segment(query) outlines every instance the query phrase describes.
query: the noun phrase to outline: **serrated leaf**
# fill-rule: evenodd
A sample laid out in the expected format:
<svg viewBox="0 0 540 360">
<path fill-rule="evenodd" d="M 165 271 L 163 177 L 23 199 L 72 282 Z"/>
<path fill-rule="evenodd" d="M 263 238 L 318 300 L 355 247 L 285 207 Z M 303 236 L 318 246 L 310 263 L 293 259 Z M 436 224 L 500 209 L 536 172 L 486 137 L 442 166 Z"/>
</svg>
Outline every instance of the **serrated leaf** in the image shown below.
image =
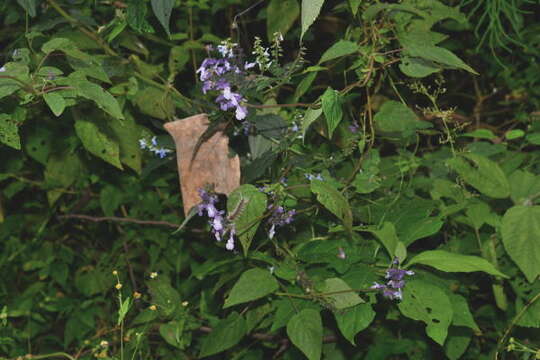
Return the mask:
<svg viewBox="0 0 540 360">
<path fill-rule="evenodd" d="M 267 202 L 267 198 L 265 194 L 259 191 L 254 185 L 246 184 L 239 187 L 230 193 L 227 202 L 227 207 L 229 215 L 235 212 L 238 213 L 233 220 L 237 235 L 241 242 L 244 254 L 246 255 L 252 240 L 256 232 L 266 210 Z"/>
<path fill-rule="evenodd" d="M 341 98 L 338 91 L 334 90 L 329 87 L 321 97 L 322 107 L 323 112 L 325 116 L 328 130 L 329 138 L 332 138 L 333 133 L 341 121 L 343 117 L 343 113 L 341 107 Z"/>
<path fill-rule="evenodd" d="M 11 116 L 7 114 L 0 114 L 0 142 L 5 144 L 20 151 L 21 147 L 17 124 Z"/>
<path fill-rule="evenodd" d="M 275 33 L 279 32 L 284 36 L 292 26 L 300 14 L 300 8 L 297 0 L 271 0 L 267 7 L 267 36 L 269 40 L 272 40 Z"/>
<path fill-rule="evenodd" d="M 412 258 L 407 265 L 408 267 L 414 264 L 421 264 L 433 267 L 441 271 L 448 272 L 472 272 L 481 271 L 495 276 L 499 276 L 505 278 L 509 278 L 498 270 L 489 262 L 483 258 L 476 256 L 464 255 L 443 250 L 429 250 L 421 253 Z"/>
<path fill-rule="evenodd" d="M 99 157 L 116 167 L 123 170 L 119 157 L 119 146 L 117 142 L 109 136 L 95 123 L 88 120 L 78 119 L 75 123 L 75 130 L 77 135 L 81 140 L 85 149 L 94 155 Z"/>
<path fill-rule="evenodd" d="M 257 268 L 254 268 L 246 271 L 242 274 L 231 290 L 230 294 L 227 298 L 223 307 L 226 308 L 242 303 L 258 299 L 270 294 L 278 289 L 278 283 L 274 276 L 271 275 L 269 271 Z"/>
<path fill-rule="evenodd" d="M 170 33 L 169 26 L 172 10 L 175 4 L 175 0 L 151 0 L 151 5 L 154 13 L 168 35 L 168 36 L 172 35 Z"/>
<path fill-rule="evenodd" d="M 302 0 L 301 19 L 301 35 L 300 39 L 301 41 L 305 33 L 308 29 L 313 23 L 319 15 L 321 9 L 324 3 L 324 0 Z"/>
<path fill-rule="evenodd" d="M 219 353 L 232 347 L 238 343 L 246 334 L 247 329 L 245 319 L 239 314 L 233 311 L 227 318 L 222 320 L 213 328 L 212 332 L 205 337 L 202 341 L 202 345 L 200 357 L 205 357 Z"/>
<path fill-rule="evenodd" d="M 43 95 L 43 97 L 46 103 L 49 107 L 55 116 L 60 116 L 63 112 L 66 106 L 66 102 L 64 98 L 59 94 L 55 92 L 48 92 Z"/>
<path fill-rule="evenodd" d="M 505 174 L 501 169 L 498 164 L 481 155 L 472 153 L 462 154 L 460 156 L 447 160 L 447 164 L 463 178 L 463 180 L 475 188 L 482 193 L 493 198 L 507 198 L 510 194 L 510 189 L 508 181 Z"/>
<path fill-rule="evenodd" d="M 317 200 L 326 208 L 340 219 L 341 219 L 345 227 L 350 232 L 352 228 L 352 212 L 349 204 L 346 198 L 338 191 L 326 182 L 315 180 L 311 180 L 311 191 L 317 196 Z"/>
<path fill-rule="evenodd" d="M 421 321 L 426 324 L 426 331 L 427 335 L 439 344 L 443 345 L 448 333 L 448 328 L 451 323 L 453 315 L 452 305 L 448 297 L 443 290 L 436 286 L 424 281 L 418 280 L 410 280 L 406 285 L 403 292 L 403 300 L 398 304 L 398 308 L 404 316 L 412 319 Z"/>
<path fill-rule="evenodd" d="M 354 42 L 346 40 L 340 40 L 334 44 L 328 49 L 324 52 L 319 61 L 319 64 L 344 56 L 352 54 L 359 50 L 358 44 Z"/>
<path fill-rule="evenodd" d="M 513 206 L 503 215 L 501 230 L 503 243 L 507 253 L 523 273 L 529 282 L 535 281 L 540 273 L 540 206 Z"/>
<path fill-rule="evenodd" d="M 346 282 L 339 278 L 330 278 L 325 280 L 321 290 L 321 292 L 326 293 L 331 293 L 336 292 L 336 294 L 324 295 L 326 300 L 328 300 L 335 308 L 339 310 L 351 307 L 359 304 L 365 301 L 357 295 Z"/>
<path fill-rule="evenodd" d="M 321 358 L 322 350 L 323 331 L 322 322 L 319 311 L 311 309 L 303 309 L 292 317 L 287 324 L 287 334 L 292 343 L 302 351 L 309 360 L 318 360 Z"/>
<path fill-rule="evenodd" d="M 355 340 L 356 333 L 357 334 L 368 327 L 374 319 L 376 314 L 373 310 L 371 304 L 359 304 L 351 308 L 341 311 L 335 312 L 334 315 L 339 329 L 345 338 L 354 345 L 356 345 Z"/>
</svg>

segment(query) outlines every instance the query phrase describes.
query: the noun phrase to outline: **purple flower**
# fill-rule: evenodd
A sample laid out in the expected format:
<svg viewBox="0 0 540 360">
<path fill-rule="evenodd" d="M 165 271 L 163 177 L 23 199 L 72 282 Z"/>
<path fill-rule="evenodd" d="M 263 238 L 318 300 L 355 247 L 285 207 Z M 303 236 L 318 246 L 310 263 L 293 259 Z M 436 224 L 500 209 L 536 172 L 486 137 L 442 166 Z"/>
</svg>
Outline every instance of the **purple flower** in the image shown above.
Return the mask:
<svg viewBox="0 0 540 360">
<path fill-rule="evenodd" d="M 230 251 L 234 250 L 234 240 L 235 230 L 234 226 L 233 226 L 230 231 L 229 239 L 227 241 L 226 245 L 226 249 Z"/>
<path fill-rule="evenodd" d="M 405 275 L 410 276 L 414 275 L 413 271 L 401 269 L 399 267 L 399 259 L 395 258 L 392 262 L 390 268 L 386 272 L 385 278 L 388 279 L 387 284 L 380 284 L 375 282 L 371 289 L 381 290 L 383 297 L 393 300 L 396 299 L 402 300 L 402 290 L 405 286 L 406 282 L 404 279 Z"/>
<path fill-rule="evenodd" d="M 353 121 L 353 123 L 349 126 L 349 130 L 353 133 L 357 133 L 359 130 L 359 125 L 357 121 Z"/>
<path fill-rule="evenodd" d="M 294 215 L 296 214 L 296 210 L 291 210 L 287 211 L 281 206 L 270 205 L 268 208 L 272 210 L 272 214 L 267 222 L 272 225 L 271 226 L 268 233 L 269 238 L 271 239 L 274 237 L 276 228 L 289 224 L 294 220 Z"/>
<path fill-rule="evenodd" d="M 225 210 L 218 210 L 215 205 L 218 201 L 217 195 L 208 193 L 205 189 L 198 189 L 199 195 L 202 200 L 197 209 L 199 216 L 203 216 L 205 211 L 209 219 L 209 223 L 211 227 L 211 231 L 219 243 L 222 240 L 228 229 L 230 230 L 229 237 L 226 243 L 226 250 L 234 250 L 234 241 L 235 231 L 234 224 L 231 224 L 225 217 Z"/>
</svg>

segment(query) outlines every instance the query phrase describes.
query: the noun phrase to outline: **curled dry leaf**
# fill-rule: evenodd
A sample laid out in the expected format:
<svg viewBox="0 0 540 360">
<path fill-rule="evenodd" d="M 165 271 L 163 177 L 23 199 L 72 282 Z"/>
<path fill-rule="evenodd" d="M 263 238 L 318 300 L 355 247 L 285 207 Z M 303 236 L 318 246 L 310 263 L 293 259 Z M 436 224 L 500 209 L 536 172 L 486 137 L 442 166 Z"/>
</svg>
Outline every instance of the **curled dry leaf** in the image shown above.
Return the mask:
<svg viewBox="0 0 540 360">
<path fill-rule="evenodd" d="M 184 209 L 186 217 L 191 208 L 201 201 L 197 190 L 208 185 L 213 186 L 216 192 L 228 194 L 240 185 L 240 163 L 238 155 L 229 158 L 228 138 L 223 132 L 219 131 L 203 142 L 199 141 L 210 125 L 206 114 L 199 114 L 190 117 L 173 121 L 165 124 L 164 127 L 173 138 L 176 146 L 178 170 Z"/>
</svg>

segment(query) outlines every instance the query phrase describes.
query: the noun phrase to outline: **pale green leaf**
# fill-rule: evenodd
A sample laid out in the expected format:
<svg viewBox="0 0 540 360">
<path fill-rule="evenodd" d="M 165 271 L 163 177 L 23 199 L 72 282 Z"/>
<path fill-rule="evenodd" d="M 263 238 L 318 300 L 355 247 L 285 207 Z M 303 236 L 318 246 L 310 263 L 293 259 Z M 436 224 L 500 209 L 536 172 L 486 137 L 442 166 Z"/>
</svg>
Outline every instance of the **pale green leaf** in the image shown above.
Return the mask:
<svg viewBox="0 0 540 360">
<path fill-rule="evenodd" d="M 302 135 L 304 138 L 307 131 L 311 124 L 317 120 L 321 115 L 323 111 L 322 108 L 315 109 L 311 108 L 306 111 L 302 120 Z"/>
<path fill-rule="evenodd" d="M 509 178 L 510 188 L 510 195 L 512 199 L 516 205 L 525 205 L 531 202 L 533 198 L 540 196 L 540 176 L 536 175 L 536 176 L 529 172 L 522 170 L 516 170 L 511 174 Z"/>
<path fill-rule="evenodd" d="M 452 304 L 453 314 L 452 325 L 457 326 L 462 326 L 467 327 L 477 332 L 480 332 L 480 329 L 476 323 L 470 311 L 467 301 L 463 296 L 457 294 L 449 294 L 449 298 Z"/>
<path fill-rule="evenodd" d="M 267 198 L 265 194 L 260 191 L 254 186 L 249 184 L 245 184 L 234 190 L 229 196 L 227 202 L 227 209 L 229 214 L 235 214 L 233 221 L 234 223 L 237 235 L 241 242 L 244 254 L 247 254 L 249 248 L 252 240 L 256 232 L 266 210 L 267 204 Z"/>
<path fill-rule="evenodd" d="M 364 302 L 364 300 L 357 295 L 346 282 L 339 278 L 330 278 L 325 280 L 321 290 L 321 292 L 326 293 L 332 293 L 336 292 L 336 294 L 324 295 L 326 300 L 330 302 L 332 306 L 339 310 L 351 307 Z"/>
<path fill-rule="evenodd" d="M 535 281 L 540 273 L 540 206 L 514 206 L 509 209 L 503 217 L 501 229 L 503 243 L 507 253 L 523 273 L 529 282 Z"/>
<path fill-rule="evenodd" d="M 430 266 L 445 272 L 472 272 L 481 271 L 495 276 L 499 276 L 505 278 L 509 278 L 498 270 L 489 262 L 483 258 L 477 256 L 465 255 L 450 252 L 443 250 L 429 250 L 421 253 L 412 258 L 407 265 L 407 268 L 414 264 L 420 264 Z"/>
<path fill-rule="evenodd" d="M 105 90 L 100 86 L 96 84 L 86 80 L 77 80 L 73 81 L 73 85 L 76 89 L 78 95 L 85 98 L 93 101 L 103 110 L 115 118 L 120 119 L 124 119 L 121 109 L 117 101 L 110 93 Z"/>
<path fill-rule="evenodd" d="M 341 121 L 343 117 L 343 112 L 341 106 L 341 98 L 338 91 L 334 90 L 329 87 L 321 97 L 322 105 L 322 109 L 325 116 L 327 125 L 329 138 L 331 138 L 335 130 Z"/>
<path fill-rule="evenodd" d="M 426 331 L 427 335 L 440 345 L 443 345 L 448 333 L 448 327 L 450 326 L 453 316 L 452 305 L 448 297 L 443 290 L 436 286 L 424 281 L 418 280 L 411 280 L 406 283 L 403 295 L 403 300 L 398 304 L 398 308 L 404 316 L 412 319 L 421 321 L 426 324 Z"/>
<path fill-rule="evenodd" d="M 374 117 L 374 121 L 376 125 L 382 132 L 391 133 L 398 133 L 399 136 L 403 137 L 407 137 L 413 134 L 415 130 L 425 128 L 432 125 L 423 121 L 419 121 L 415 113 L 408 107 L 401 102 L 393 101 L 386 101 Z"/>
<path fill-rule="evenodd" d="M 267 7 L 267 36 L 269 40 L 273 39 L 275 33 L 280 33 L 284 36 L 289 30 L 300 15 L 300 8 L 297 0 L 271 0 Z"/>
<path fill-rule="evenodd" d="M 254 268 L 246 271 L 242 274 L 231 290 L 230 294 L 225 301 L 224 308 L 227 308 L 238 304 L 243 303 L 261 298 L 270 294 L 278 289 L 278 283 L 274 276 L 271 275 L 269 271 L 257 268 Z"/>
<path fill-rule="evenodd" d="M 56 92 L 48 92 L 43 95 L 43 97 L 46 103 L 49 107 L 55 116 L 60 116 L 63 112 L 66 106 L 66 102 L 63 96 L 62 96 Z"/>
<path fill-rule="evenodd" d="M 418 78 L 422 78 L 428 76 L 441 70 L 441 68 L 434 63 L 430 61 L 421 58 L 404 56 L 406 57 L 401 58 L 401 61 L 399 65 L 400 70 L 406 75 L 411 77 Z"/>
<path fill-rule="evenodd" d="M 320 360 L 322 352 L 323 328 L 320 312 L 312 309 L 303 309 L 292 317 L 287 324 L 287 334 L 292 343 L 302 351 L 309 360 Z"/>
<path fill-rule="evenodd" d="M 301 40 L 310 26 L 311 26 L 318 16 L 324 3 L 324 0 L 302 0 L 301 19 Z"/>
<path fill-rule="evenodd" d="M 451 67 L 463 69 L 472 73 L 479 75 L 476 71 L 466 64 L 452 52 L 444 48 L 412 41 L 403 43 L 405 55 L 406 54 L 412 57 L 416 57 Z"/>
<path fill-rule="evenodd" d="M 395 255 L 396 248 L 399 241 L 398 237 L 397 237 L 395 228 L 393 224 L 387 221 L 385 221 L 380 229 L 374 230 L 367 230 L 375 235 L 383 245 L 388 252 L 389 256 L 393 258 Z"/>
<path fill-rule="evenodd" d="M 479 154 L 467 153 L 447 160 L 447 164 L 463 178 L 463 180 L 475 188 L 482 193 L 493 198 L 507 198 L 510 194 L 510 187 L 506 176 L 497 163 Z"/>
<path fill-rule="evenodd" d="M 451 360 L 456 360 L 460 359 L 467 349 L 471 341 L 472 334 L 470 330 L 461 328 L 450 327 L 448 337 L 444 345 L 445 355 Z"/>
<path fill-rule="evenodd" d="M 77 135 L 81 140 L 85 148 L 91 153 L 120 169 L 122 168 L 119 157 L 119 146 L 116 140 L 113 139 L 108 135 L 95 123 L 89 120 L 78 119 L 75 123 L 75 130 Z"/>
<path fill-rule="evenodd" d="M 350 232 L 352 228 L 352 211 L 346 198 L 337 190 L 327 183 L 319 180 L 311 180 L 311 191 L 317 196 L 317 200 L 327 209 L 343 221 L 345 228 Z"/>
<path fill-rule="evenodd" d="M 371 304 L 359 304 L 351 308 L 345 310 L 334 312 L 334 315 L 339 329 L 345 338 L 354 345 L 356 345 L 355 340 L 356 333 L 357 334 L 368 327 L 374 319 L 376 314 L 373 310 Z"/>
<path fill-rule="evenodd" d="M 340 40 L 334 44 L 328 49 L 324 52 L 319 61 L 319 64 L 344 56 L 352 54 L 359 50 L 358 44 L 354 42 L 346 40 Z"/>
</svg>

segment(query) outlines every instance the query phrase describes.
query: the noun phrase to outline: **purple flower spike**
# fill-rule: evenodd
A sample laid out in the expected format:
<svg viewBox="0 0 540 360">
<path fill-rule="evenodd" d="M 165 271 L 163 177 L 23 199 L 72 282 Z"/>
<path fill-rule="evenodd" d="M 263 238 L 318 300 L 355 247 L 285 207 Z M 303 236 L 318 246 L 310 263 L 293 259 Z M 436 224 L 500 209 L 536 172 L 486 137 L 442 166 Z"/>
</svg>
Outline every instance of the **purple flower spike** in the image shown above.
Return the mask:
<svg viewBox="0 0 540 360">
<path fill-rule="evenodd" d="M 276 228 L 289 224 L 294 220 L 294 215 L 296 214 L 296 210 L 291 210 L 287 211 L 281 206 L 270 205 L 267 209 L 272 210 L 272 214 L 267 222 L 272 225 L 271 226 L 268 233 L 269 238 L 271 239 L 274 237 Z"/>
<path fill-rule="evenodd" d="M 375 283 L 370 289 L 381 290 L 383 297 L 393 300 L 397 299 L 400 300 L 402 299 L 402 290 L 405 286 L 406 282 L 405 279 L 405 275 L 410 276 L 414 275 L 413 271 L 401 269 L 399 267 L 399 259 L 395 258 L 391 263 L 391 267 L 387 269 L 385 277 L 388 280 L 386 284 Z"/>
</svg>

